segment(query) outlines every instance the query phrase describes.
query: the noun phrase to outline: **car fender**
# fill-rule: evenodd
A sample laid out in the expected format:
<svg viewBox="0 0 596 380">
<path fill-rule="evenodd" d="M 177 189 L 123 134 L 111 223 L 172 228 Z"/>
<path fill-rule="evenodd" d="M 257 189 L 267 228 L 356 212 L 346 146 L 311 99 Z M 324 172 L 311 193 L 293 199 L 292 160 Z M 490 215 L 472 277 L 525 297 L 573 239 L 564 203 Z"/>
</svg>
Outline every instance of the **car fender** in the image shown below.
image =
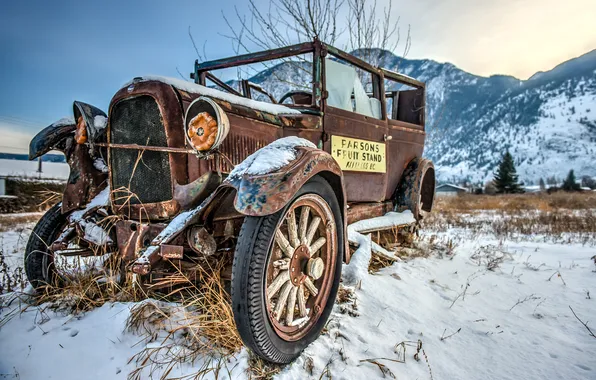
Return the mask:
<svg viewBox="0 0 596 380">
<path fill-rule="evenodd" d="M 73 111 L 75 122 L 81 115 L 84 119 L 87 131 L 88 141 L 92 144 L 96 142 L 104 142 L 107 124 L 107 115 L 101 109 L 86 103 L 78 101 L 74 101 L 73 106 Z"/>
<path fill-rule="evenodd" d="M 286 206 L 304 184 L 315 176 L 321 176 L 331 185 L 339 203 L 343 220 L 341 221 L 346 243 L 343 249 L 343 259 L 348 264 L 350 260 L 350 252 L 348 247 L 347 230 L 347 204 L 342 171 L 336 160 L 328 153 L 319 149 L 301 146 L 296 146 L 297 159 L 271 173 L 260 175 L 229 176 L 222 185 L 235 188 L 236 194 L 234 200 L 234 207 L 238 213 L 249 216 L 263 216 L 273 214 Z"/>
<path fill-rule="evenodd" d="M 51 150 L 58 150 L 64 152 L 65 148 L 65 141 L 67 137 L 73 134 L 76 127 L 74 119 L 70 118 L 63 118 L 53 123 L 42 130 L 33 137 L 29 145 L 29 160 L 32 160 L 46 153 Z"/>
<path fill-rule="evenodd" d="M 105 128 L 107 125 L 107 116 L 101 109 L 80 101 L 73 102 L 73 110 L 74 118 L 64 118 L 57 121 L 45 128 L 32 138 L 29 145 L 29 160 L 32 160 L 52 150 L 58 150 L 65 153 L 66 145 L 66 140 L 69 136 L 73 135 L 76 128 L 76 121 L 81 115 L 85 121 L 88 137 L 90 143 L 105 141 Z"/>
<path fill-rule="evenodd" d="M 419 220 L 421 216 L 420 210 L 431 212 L 435 196 L 435 172 L 433 162 L 427 159 L 418 157 L 411 160 L 404 171 L 400 182 L 394 193 L 393 199 L 395 210 L 399 212 L 410 210 L 416 219 Z"/>
<path fill-rule="evenodd" d="M 343 183 L 342 171 L 337 162 L 329 153 L 315 148 L 296 146 L 296 159 L 271 173 L 255 175 L 242 174 L 238 176 L 230 175 L 221 186 L 232 186 L 236 191 L 234 202 L 234 207 L 239 213 L 249 216 L 263 216 L 272 214 L 282 209 L 308 180 L 316 175 L 321 175 L 333 186 L 341 206 L 345 209 L 345 194 Z M 250 165 L 245 172 L 251 172 Z M 252 165 L 259 165 L 256 161 Z M 334 184 L 334 179 L 339 182 Z"/>
</svg>

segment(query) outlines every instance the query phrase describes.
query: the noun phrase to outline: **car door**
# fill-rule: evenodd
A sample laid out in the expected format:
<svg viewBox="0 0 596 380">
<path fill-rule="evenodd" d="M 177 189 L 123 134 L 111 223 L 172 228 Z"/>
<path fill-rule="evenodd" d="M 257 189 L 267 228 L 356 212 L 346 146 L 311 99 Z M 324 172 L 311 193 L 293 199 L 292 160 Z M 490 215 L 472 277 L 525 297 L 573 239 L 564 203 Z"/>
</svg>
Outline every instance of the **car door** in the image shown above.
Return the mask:
<svg viewBox="0 0 596 380">
<path fill-rule="evenodd" d="M 323 119 L 325 138 L 324 149 L 332 155 L 340 165 L 343 171 L 346 194 L 348 202 L 377 202 L 385 200 L 387 181 L 387 147 L 385 141 L 387 130 L 387 123 L 382 119 L 381 104 L 379 100 L 368 96 L 354 67 L 326 58 L 325 65 L 325 90 L 327 95 Z"/>
</svg>

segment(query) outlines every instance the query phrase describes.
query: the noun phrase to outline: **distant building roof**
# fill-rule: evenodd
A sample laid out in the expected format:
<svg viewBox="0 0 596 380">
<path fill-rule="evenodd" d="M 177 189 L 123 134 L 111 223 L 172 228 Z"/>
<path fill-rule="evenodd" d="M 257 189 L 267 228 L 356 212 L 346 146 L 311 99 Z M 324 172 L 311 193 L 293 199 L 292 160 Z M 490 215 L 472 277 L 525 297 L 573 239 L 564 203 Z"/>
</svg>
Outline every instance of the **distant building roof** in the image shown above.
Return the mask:
<svg viewBox="0 0 596 380">
<path fill-rule="evenodd" d="M 467 192 L 468 190 L 466 188 L 462 187 L 452 184 L 443 184 L 436 187 L 436 191 L 460 191 Z"/>
</svg>

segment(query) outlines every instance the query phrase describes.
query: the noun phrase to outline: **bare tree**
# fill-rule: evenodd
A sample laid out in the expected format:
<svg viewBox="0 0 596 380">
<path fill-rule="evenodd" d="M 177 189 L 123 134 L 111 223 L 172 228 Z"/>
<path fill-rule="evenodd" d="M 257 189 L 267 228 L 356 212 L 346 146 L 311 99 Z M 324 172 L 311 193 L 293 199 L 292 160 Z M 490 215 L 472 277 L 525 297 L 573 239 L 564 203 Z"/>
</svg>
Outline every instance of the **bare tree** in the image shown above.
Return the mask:
<svg viewBox="0 0 596 380">
<path fill-rule="evenodd" d="M 348 4 L 349 10 L 347 20 L 349 25 L 348 32 L 349 37 L 347 47 L 349 51 L 359 50 L 360 58 L 375 66 L 380 66 L 382 60 L 384 51 L 395 52 L 399 45 L 400 41 L 399 16 L 396 21 L 392 21 L 391 11 L 392 9 L 392 0 L 384 8 L 381 17 L 377 12 L 377 1 L 363 0 L 348 0 Z M 402 56 L 405 57 L 408 53 L 411 45 L 410 32 L 409 26 L 408 31 Z"/>
<path fill-rule="evenodd" d="M 382 56 L 381 49 L 395 52 L 400 42 L 399 18 L 392 20 L 392 0 L 384 7 L 381 16 L 377 11 L 377 0 L 271 0 L 267 5 L 257 5 L 254 0 L 249 0 L 248 7 L 249 17 L 241 14 L 237 7 L 234 8 L 238 26 L 233 25 L 227 15 L 221 12 L 229 30 L 228 37 L 235 49 L 241 48 L 247 52 L 251 51 L 250 45 L 263 49 L 270 49 L 318 39 L 329 44 L 334 45 L 340 42 L 340 38 L 347 30 L 347 38 L 343 48 L 350 51 L 361 50 L 361 58 L 374 65 L 378 65 Z M 403 56 L 408 54 L 411 44 L 408 30 Z M 347 27 L 340 29 L 342 14 L 347 15 L 345 20 Z"/>
<path fill-rule="evenodd" d="M 250 17 L 242 16 L 236 6 L 235 13 L 241 31 L 245 31 L 247 41 L 261 49 L 270 49 L 289 45 L 300 42 L 311 41 L 315 38 L 333 45 L 339 36 L 337 26 L 338 14 L 345 0 L 270 0 L 269 5 L 257 5 L 253 0 L 249 0 L 248 6 Z M 248 52 L 251 50 L 239 36 L 237 28 L 233 27 L 226 14 L 222 12 L 223 17 L 227 24 L 231 33 L 228 37 L 236 44 Z"/>
</svg>

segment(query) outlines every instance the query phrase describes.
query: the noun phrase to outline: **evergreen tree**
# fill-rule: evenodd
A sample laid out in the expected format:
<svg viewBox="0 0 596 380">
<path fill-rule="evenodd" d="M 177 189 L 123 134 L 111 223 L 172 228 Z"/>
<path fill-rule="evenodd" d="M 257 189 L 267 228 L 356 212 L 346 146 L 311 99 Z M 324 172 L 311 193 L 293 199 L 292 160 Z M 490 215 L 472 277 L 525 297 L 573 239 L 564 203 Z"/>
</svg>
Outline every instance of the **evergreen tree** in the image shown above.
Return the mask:
<svg viewBox="0 0 596 380">
<path fill-rule="evenodd" d="M 523 190 L 518 182 L 518 177 L 511 154 L 507 151 L 504 155 L 493 181 L 496 188 L 497 193 L 522 193 Z"/>
<path fill-rule="evenodd" d="M 546 185 L 543 179 L 541 178 L 540 177 L 539 184 L 540 190 L 542 191 L 546 190 Z"/>
<path fill-rule="evenodd" d="M 573 170 L 570 170 L 567 177 L 562 186 L 562 189 L 566 191 L 578 191 L 580 190 L 580 186 L 576 181 L 575 175 Z"/>
</svg>

